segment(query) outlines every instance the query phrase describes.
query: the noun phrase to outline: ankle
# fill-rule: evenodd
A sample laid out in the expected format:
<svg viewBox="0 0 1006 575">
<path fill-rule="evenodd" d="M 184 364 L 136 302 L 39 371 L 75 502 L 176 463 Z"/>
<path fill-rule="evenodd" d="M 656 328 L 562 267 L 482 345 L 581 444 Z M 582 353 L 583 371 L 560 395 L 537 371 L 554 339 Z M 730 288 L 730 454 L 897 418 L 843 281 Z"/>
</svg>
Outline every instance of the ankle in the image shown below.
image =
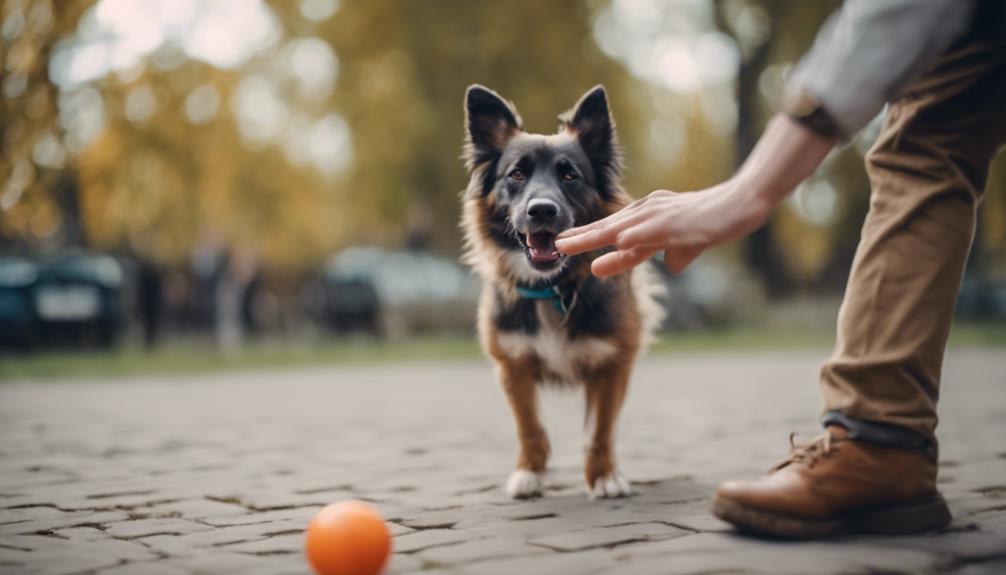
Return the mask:
<svg viewBox="0 0 1006 575">
<path fill-rule="evenodd" d="M 863 419 L 851 416 L 841 411 L 833 410 L 825 413 L 821 420 L 822 425 L 836 438 L 849 439 L 869 444 L 876 447 L 908 450 L 918 452 L 932 463 L 936 464 L 938 460 L 938 444 L 934 437 L 925 436 L 911 429 L 893 424 Z"/>
</svg>

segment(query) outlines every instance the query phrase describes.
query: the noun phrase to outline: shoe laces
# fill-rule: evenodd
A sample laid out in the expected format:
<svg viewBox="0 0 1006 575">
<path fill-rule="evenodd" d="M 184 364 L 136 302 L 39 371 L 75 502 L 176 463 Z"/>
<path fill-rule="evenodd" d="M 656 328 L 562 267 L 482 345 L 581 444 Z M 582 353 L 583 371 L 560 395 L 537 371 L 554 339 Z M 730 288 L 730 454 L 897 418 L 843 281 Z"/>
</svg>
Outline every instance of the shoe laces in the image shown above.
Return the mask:
<svg viewBox="0 0 1006 575">
<path fill-rule="evenodd" d="M 835 444 L 844 440 L 835 438 L 827 431 L 807 442 L 801 444 L 796 441 L 798 435 L 795 431 L 790 434 L 789 439 L 791 450 L 789 456 L 783 461 L 771 469 L 770 473 L 792 464 L 802 464 L 809 468 L 813 467 L 818 461 L 836 451 Z"/>
</svg>

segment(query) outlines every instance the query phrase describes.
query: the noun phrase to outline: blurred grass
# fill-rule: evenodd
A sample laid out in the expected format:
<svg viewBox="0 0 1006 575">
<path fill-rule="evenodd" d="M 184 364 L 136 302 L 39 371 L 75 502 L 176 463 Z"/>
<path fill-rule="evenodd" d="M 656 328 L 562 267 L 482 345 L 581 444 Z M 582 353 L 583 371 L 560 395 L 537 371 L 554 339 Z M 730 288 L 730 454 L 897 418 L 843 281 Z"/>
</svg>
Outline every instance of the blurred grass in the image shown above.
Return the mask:
<svg viewBox="0 0 1006 575">
<path fill-rule="evenodd" d="M 385 342 L 363 339 L 332 339 L 320 341 L 272 341 L 251 343 L 239 352 L 229 354 L 221 353 L 205 341 L 180 341 L 167 344 L 151 351 L 129 346 L 113 351 L 76 352 L 64 351 L 0 355 L 0 381 L 28 379 L 102 378 L 150 374 L 194 374 L 232 369 L 280 368 L 319 365 L 359 364 L 410 361 L 442 361 L 479 358 L 480 353 L 475 336 L 438 336 Z M 663 334 L 653 347 L 650 354 L 712 353 L 723 351 L 814 348 L 821 348 L 824 354 L 834 343 L 833 329 L 797 328 L 759 328 L 748 327 L 725 330 Z M 1006 347 L 1006 324 L 970 324 L 958 323 L 951 332 L 950 347 Z"/>
</svg>

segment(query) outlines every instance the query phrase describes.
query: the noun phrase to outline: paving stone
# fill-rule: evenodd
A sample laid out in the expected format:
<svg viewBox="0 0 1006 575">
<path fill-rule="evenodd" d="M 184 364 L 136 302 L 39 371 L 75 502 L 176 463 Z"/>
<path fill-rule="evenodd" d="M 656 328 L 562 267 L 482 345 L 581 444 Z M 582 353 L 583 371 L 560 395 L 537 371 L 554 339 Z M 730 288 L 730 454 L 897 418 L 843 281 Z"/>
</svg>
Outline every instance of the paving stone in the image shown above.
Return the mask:
<svg viewBox="0 0 1006 575">
<path fill-rule="evenodd" d="M 613 547 L 619 544 L 641 541 L 657 541 L 687 535 L 691 532 L 665 524 L 657 523 L 640 523 L 634 524 L 604 527 L 545 536 L 530 539 L 530 543 L 558 551 L 567 552 L 602 547 Z"/>
<path fill-rule="evenodd" d="M 937 536 L 930 534 L 907 536 L 878 540 L 864 537 L 849 540 L 864 548 L 877 549 L 917 550 L 936 555 L 940 563 L 950 564 L 963 563 L 1000 554 L 1006 555 L 1006 535 L 978 532 L 943 533 Z"/>
<path fill-rule="evenodd" d="M 27 562 L 31 560 L 31 550 L 29 549 L 10 547 L 0 543 L 0 572 L 13 571 L 13 566 L 23 565 Z"/>
<path fill-rule="evenodd" d="M 679 555 L 622 555 L 616 563 L 606 566 L 594 573 L 612 575 L 629 573 L 675 575 L 714 574 L 772 575 L 785 573 L 772 563 L 754 564 L 745 564 L 727 554 L 712 555 L 702 554 L 681 554 Z"/>
<path fill-rule="evenodd" d="M 629 572 L 649 572 L 659 567 L 663 573 L 728 572 L 743 567 L 743 572 L 761 573 L 808 574 L 879 572 L 907 573 L 927 572 L 936 564 L 937 554 L 891 546 L 866 547 L 857 545 L 851 553 L 849 545 L 836 542 L 793 542 L 750 539 L 736 536 L 709 533 L 644 544 L 635 544 L 613 549 L 613 554 Z M 894 541 L 898 538 L 886 538 Z"/>
<path fill-rule="evenodd" d="M 180 567 L 191 573 L 210 575 L 247 574 L 256 573 L 280 575 L 287 573 L 295 573 L 302 575 L 308 572 L 307 567 L 300 557 L 294 558 L 287 556 L 258 556 L 226 551 L 217 550 L 196 555 L 166 559 L 166 562 Z"/>
<path fill-rule="evenodd" d="M 45 538 L 50 540 L 46 546 L 40 547 L 31 552 L 30 559 L 25 563 L 29 572 L 48 573 L 74 573 L 114 566 L 122 563 L 136 561 L 149 561 L 159 558 L 156 554 L 141 545 L 131 542 L 112 539 L 104 540 L 97 543 L 75 542 L 52 538 Z"/>
<path fill-rule="evenodd" d="M 974 518 L 982 531 L 993 533 L 997 534 L 1001 536 L 1006 536 L 1006 510 L 1002 510 L 981 515 Z"/>
<path fill-rule="evenodd" d="M 303 533 L 292 534 L 272 537 L 246 542 L 223 546 L 229 551 L 242 553 L 266 555 L 293 554 L 303 552 L 305 541 Z"/>
<path fill-rule="evenodd" d="M 172 556 L 181 555 L 191 555 L 205 552 L 209 549 L 226 547 L 227 545 L 257 540 L 263 537 L 259 534 L 243 531 L 239 528 L 231 528 L 229 529 L 218 529 L 186 535 L 156 535 L 142 538 L 142 544 L 157 552 Z"/>
<path fill-rule="evenodd" d="M 551 550 L 538 546 L 527 544 L 522 537 L 495 537 L 485 539 L 465 542 L 461 544 L 436 547 L 419 552 L 417 556 L 431 564 L 444 565 L 472 563 L 480 561 L 510 557 L 520 557 L 553 553 Z"/>
<path fill-rule="evenodd" d="M 73 541 L 88 543 L 97 542 L 114 537 L 100 529 L 93 527 L 74 527 L 61 529 L 55 532 L 56 535 Z"/>
<path fill-rule="evenodd" d="M 176 516 L 199 520 L 209 518 L 222 518 L 232 516 L 240 516 L 248 513 L 248 509 L 238 505 L 214 501 L 203 498 L 191 499 L 153 506 L 145 511 L 154 515 L 167 515 Z"/>
<path fill-rule="evenodd" d="M 398 553 L 411 553 L 430 548 L 455 544 L 472 539 L 472 534 L 448 529 L 430 529 L 400 536 L 393 539 L 393 552 Z"/>
<path fill-rule="evenodd" d="M 129 517 L 128 513 L 121 511 L 111 511 L 109 512 L 73 512 L 69 513 L 59 512 L 55 515 L 47 515 L 28 522 L 21 522 L 4 525 L 0 525 L 0 536 L 11 534 L 34 533 L 84 525 L 105 524 L 127 520 Z"/>
<path fill-rule="evenodd" d="M 414 574 L 421 571 L 428 572 L 434 572 L 438 570 L 428 562 L 425 562 L 415 555 L 393 554 L 389 559 L 385 568 L 385 575 L 397 575 Z"/>
<path fill-rule="evenodd" d="M 106 533 L 117 538 L 138 538 L 158 534 L 188 534 L 211 530 L 212 527 L 181 518 L 152 518 L 110 523 L 105 526 Z"/>
<path fill-rule="evenodd" d="M 213 516 L 204 518 L 200 521 L 205 523 L 220 527 L 261 524 L 265 523 L 283 521 L 297 521 L 305 525 L 323 506 L 312 506 L 292 509 L 283 509 L 270 511 L 250 512 L 244 515 Z"/>
<path fill-rule="evenodd" d="M 602 572 L 616 564 L 609 551 L 597 550 L 591 550 L 573 553 L 557 553 L 506 558 L 458 566 L 452 569 L 452 573 L 487 575 L 510 575 L 524 573 L 538 573 L 590 575 Z"/>
<path fill-rule="evenodd" d="M 517 521 L 510 521 L 486 524 L 466 530 L 473 537 L 504 536 L 511 536 L 520 537 L 526 540 L 532 538 L 573 531 L 580 531 L 590 528 L 592 524 L 581 521 L 577 521 L 566 516 L 559 515 L 554 517 L 544 517 L 540 519 Z"/>
<path fill-rule="evenodd" d="M 189 575 L 192 571 L 184 567 L 161 560 L 137 562 L 126 563 L 112 567 L 101 569 L 96 573 L 99 575 Z"/>
<path fill-rule="evenodd" d="M 727 532 L 733 529 L 729 524 L 715 517 L 708 510 L 704 513 L 699 513 L 682 515 L 674 514 L 669 515 L 666 523 L 688 530 L 703 532 Z"/>
<path fill-rule="evenodd" d="M 282 491 L 271 491 L 247 492 L 243 491 L 239 494 L 242 505 L 256 510 L 266 510 L 283 509 L 291 507 L 321 507 L 332 501 L 326 497 L 316 494 L 300 494 Z"/>
<path fill-rule="evenodd" d="M 417 529 L 451 528 L 459 522 L 465 515 L 465 509 L 460 508 L 451 511 L 426 513 L 414 515 L 399 519 L 397 523 L 406 527 Z"/>
<path fill-rule="evenodd" d="M 407 533 L 411 533 L 417 530 L 406 526 L 391 522 L 385 522 L 391 536 L 394 537 L 399 535 L 403 535 Z"/>
<path fill-rule="evenodd" d="M 97 548 L 116 549 L 116 553 L 123 552 L 123 558 L 146 558 L 144 545 L 125 540 L 120 540 L 105 534 L 103 538 L 95 535 L 93 539 L 87 537 L 76 539 L 57 533 L 50 535 L 17 535 L 0 538 L 0 545 L 16 549 L 26 549 L 32 552 L 41 552 L 54 550 L 71 549 Z"/>
<path fill-rule="evenodd" d="M 121 560 L 101 548 L 95 546 L 88 548 L 77 548 L 57 549 L 33 553 L 30 560 L 18 569 L 18 573 L 26 575 L 30 574 L 49 575 L 67 575 L 98 570 L 119 565 Z"/>
</svg>

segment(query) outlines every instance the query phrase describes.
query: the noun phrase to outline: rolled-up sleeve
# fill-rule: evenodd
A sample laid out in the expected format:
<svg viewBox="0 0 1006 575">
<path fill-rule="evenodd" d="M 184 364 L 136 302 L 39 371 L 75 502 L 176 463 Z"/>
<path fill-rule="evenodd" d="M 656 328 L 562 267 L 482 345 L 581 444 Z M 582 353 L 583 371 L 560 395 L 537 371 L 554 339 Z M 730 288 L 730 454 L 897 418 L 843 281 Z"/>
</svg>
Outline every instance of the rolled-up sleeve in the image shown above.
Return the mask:
<svg viewBox="0 0 1006 575">
<path fill-rule="evenodd" d="M 808 92 L 817 98 L 842 135 L 847 138 L 853 136 L 881 110 L 885 103 L 893 99 L 913 80 L 922 74 L 928 65 L 969 29 L 977 0 L 846 0 L 841 9 L 831 17 L 819 33 L 811 49 L 798 64 L 789 82 L 789 88 Z"/>
</svg>

